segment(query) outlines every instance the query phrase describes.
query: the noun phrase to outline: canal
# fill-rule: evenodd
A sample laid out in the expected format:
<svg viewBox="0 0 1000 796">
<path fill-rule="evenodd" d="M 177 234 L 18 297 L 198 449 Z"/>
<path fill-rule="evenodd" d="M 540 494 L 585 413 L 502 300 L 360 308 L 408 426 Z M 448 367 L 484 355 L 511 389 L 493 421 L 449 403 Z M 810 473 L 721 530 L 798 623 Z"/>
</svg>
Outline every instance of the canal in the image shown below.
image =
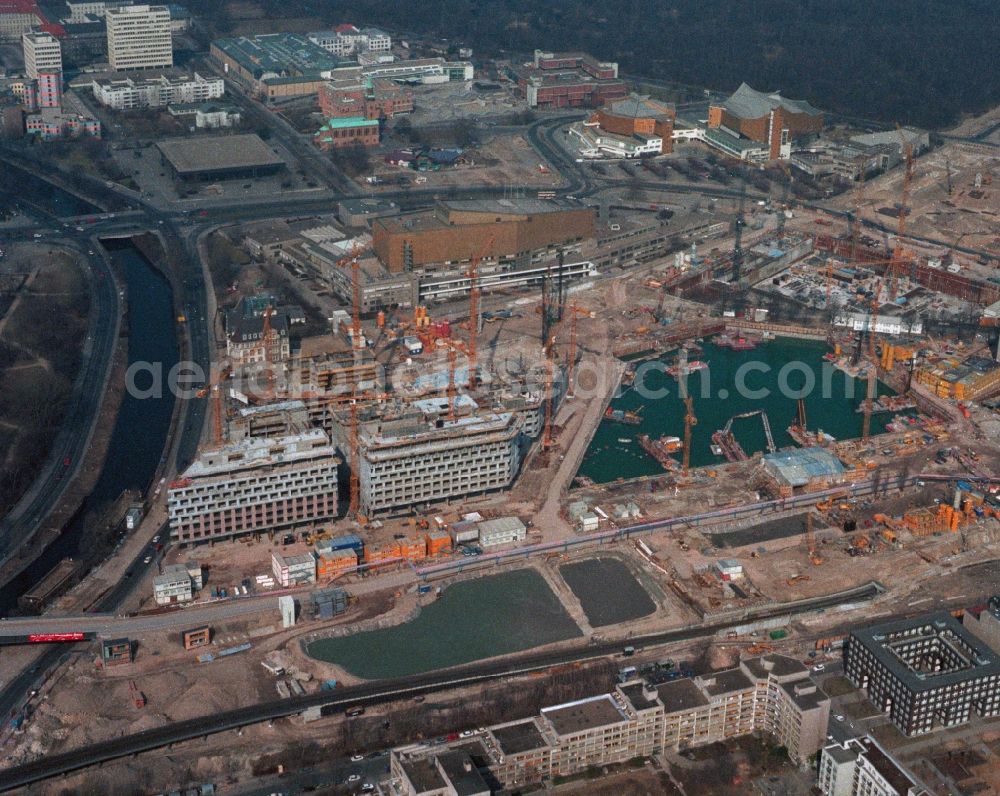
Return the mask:
<svg viewBox="0 0 1000 796">
<path fill-rule="evenodd" d="M 41 579 L 63 558 L 85 559 L 89 556 L 84 534 L 85 518 L 116 500 L 124 490 L 144 491 L 149 487 L 166 445 L 174 403 L 174 396 L 166 388 L 159 396 L 140 398 L 126 394 L 121 403 L 103 467 L 94 488 L 63 532 L 34 562 L 0 591 L 0 613 L 8 614 L 16 605 L 17 598 Z M 123 274 L 127 294 L 128 361 L 152 363 L 166 374 L 179 358 L 171 289 L 165 278 L 127 241 L 105 242 L 119 274 Z M 150 376 L 145 379 L 136 377 L 136 386 L 143 389 L 151 385 Z"/>
<path fill-rule="evenodd" d="M 392 627 L 363 632 L 348 636 L 314 641 L 307 648 L 308 654 L 316 659 L 341 666 L 353 675 L 367 680 L 405 676 L 520 651 L 583 635 L 542 576 L 532 569 L 524 569 L 460 582 L 446 588 L 439 598 L 423 608 L 414 620 Z"/>
<path fill-rule="evenodd" d="M 777 448 L 796 445 L 786 430 L 797 414 L 797 392 L 807 386 L 810 372 L 816 386 L 804 396 L 809 431 L 821 430 L 839 440 L 861 437 L 863 417 L 857 410 L 865 399 L 866 384 L 833 367 L 822 358 L 829 348 L 821 341 L 780 338 L 748 351 L 738 351 L 702 342 L 703 352 L 689 356 L 707 363 L 709 368 L 693 372 L 687 377 L 697 423 L 692 430 L 691 466 L 723 464 L 726 459 L 711 452 L 711 436 L 735 415 L 762 408 L 767 412 Z M 662 467 L 638 445 L 637 435 L 684 437 L 684 407 L 676 379 L 664 371 L 675 362 L 676 351 L 648 364 L 632 388 L 623 387 L 611 407 L 638 413 L 642 421 L 638 426 L 601 421 L 577 473 L 598 483 L 665 473 Z M 765 432 L 760 417 L 735 420 L 731 430 L 747 454 L 766 450 Z M 875 414 L 872 418 L 872 434 L 882 433 L 892 414 Z M 892 394 L 890 389 L 879 383 L 877 394 Z"/>
</svg>

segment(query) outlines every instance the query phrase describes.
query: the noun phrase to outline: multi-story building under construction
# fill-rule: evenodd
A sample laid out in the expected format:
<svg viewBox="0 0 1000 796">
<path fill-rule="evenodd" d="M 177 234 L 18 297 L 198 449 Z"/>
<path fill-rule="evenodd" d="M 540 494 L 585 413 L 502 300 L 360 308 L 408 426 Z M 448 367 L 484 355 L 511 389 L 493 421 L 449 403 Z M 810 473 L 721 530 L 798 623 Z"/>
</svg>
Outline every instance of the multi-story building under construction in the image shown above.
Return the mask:
<svg viewBox="0 0 1000 796">
<path fill-rule="evenodd" d="M 514 411 L 481 411 L 470 398 L 459 402 L 461 411 L 452 420 L 447 417 L 447 401 L 443 399 L 424 399 L 415 401 L 397 418 L 381 418 L 359 422 L 358 435 L 360 510 L 367 516 L 385 514 L 507 488 L 514 480 L 520 466 L 522 414 Z M 343 422 L 338 432 L 342 450 L 348 451 L 349 425 Z"/>
<path fill-rule="evenodd" d="M 300 433 L 283 436 L 247 437 L 236 442 L 203 452 L 168 489 L 168 507 L 171 536 L 174 541 L 184 543 L 207 541 L 247 533 L 264 532 L 298 523 L 323 521 L 335 517 L 337 512 L 337 471 L 340 460 L 326 433 L 320 429 L 309 429 Z"/>
</svg>

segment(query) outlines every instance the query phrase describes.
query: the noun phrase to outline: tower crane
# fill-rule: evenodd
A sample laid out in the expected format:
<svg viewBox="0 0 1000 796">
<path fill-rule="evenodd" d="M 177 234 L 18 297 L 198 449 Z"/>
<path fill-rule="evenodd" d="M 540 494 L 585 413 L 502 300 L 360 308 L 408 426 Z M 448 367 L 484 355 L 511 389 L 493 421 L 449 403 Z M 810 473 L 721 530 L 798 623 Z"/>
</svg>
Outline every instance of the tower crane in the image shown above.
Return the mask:
<svg viewBox="0 0 1000 796">
<path fill-rule="evenodd" d="M 906 141 L 900 127 L 900 135 L 903 140 L 903 150 L 905 162 L 904 176 L 898 218 L 896 238 L 891 260 L 889 288 L 889 299 L 894 302 L 897 296 L 898 284 L 905 262 L 906 256 L 903 246 L 903 238 L 906 228 L 906 217 L 909 211 L 910 192 L 914 168 L 913 148 L 911 143 Z"/>
<path fill-rule="evenodd" d="M 351 335 L 352 349 L 357 350 L 363 348 L 363 341 L 361 323 L 361 279 L 359 258 L 364 248 L 355 241 L 352 245 L 351 254 L 337 262 L 339 267 L 349 263 L 351 268 L 352 302 L 352 322 Z"/>
<path fill-rule="evenodd" d="M 575 368 L 577 353 L 577 321 L 578 317 L 595 317 L 592 312 L 580 308 L 578 304 L 573 302 L 567 307 L 567 311 L 570 315 L 570 325 L 569 346 L 567 368 L 567 397 L 571 397 L 574 393 L 575 379 Z"/>
<path fill-rule="evenodd" d="M 866 161 L 864 155 L 859 157 L 859 175 L 854 187 L 854 210 L 850 228 L 851 240 L 851 259 L 857 261 L 860 243 L 862 221 L 861 220 L 861 208 L 864 197 L 865 167 Z"/>
<path fill-rule="evenodd" d="M 693 409 L 693 397 L 687 396 L 684 400 L 685 404 L 684 431 L 684 435 L 682 459 L 682 474 L 686 478 L 689 472 L 692 429 L 698 422 Z"/>
<path fill-rule="evenodd" d="M 555 337 L 551 336 L 543 350 L 546 366 L 544 425 L 542 444 L 543 449 L 549 449 L 554 443 L 552 430 L 554 409 L 554 351 Z"/>
<path fill-rule="evenodd" d="M 746 191 L 746 180 L 742 179 L 741 185 L 737 215 L 735 220 L 734 239 L 734 244 L 732 256 L 732 277 L 731 282 L 733 287 L 737 287 L 740 279 L 743 263 L 742 230 L 746 223 L 744 213 L 745 209 Z"/>
<path fill-rule="evenodd" d="M 811 510 L 806 516 L 806 536 L 809 560 L 812 565 L 817 566 L 821 565 L 824 560 L 818 553 L 813 526 L 813 516 Z"/>
<path fill-rule="evenodd" d="M 462 353 L 468 356 L 468 347 L 460 341 L 453 338 L 438 338 L 438 343 L 447 347 L 448 371 L 448 379 L 446 392 L 448 399 L 448 420 L 452 422 L 455 418 L 455 400 L 457 395 L 456 376 L 456 368 L 457 354 Z"/>
<path fill-rule="evenodd" d="M 471 258 L 469 268 L 466 274 L 470 282 L 469 295 L 469 341 L 468 346 L 469 368 L 469 389 L 474 390 L 477 386 L 477 341 L 479 318 L 480 287 L 479 283 L 478 268 L 481 260 L 495 243 L 496 236 L 492 235 L 486 242 Z"/>
</svg>

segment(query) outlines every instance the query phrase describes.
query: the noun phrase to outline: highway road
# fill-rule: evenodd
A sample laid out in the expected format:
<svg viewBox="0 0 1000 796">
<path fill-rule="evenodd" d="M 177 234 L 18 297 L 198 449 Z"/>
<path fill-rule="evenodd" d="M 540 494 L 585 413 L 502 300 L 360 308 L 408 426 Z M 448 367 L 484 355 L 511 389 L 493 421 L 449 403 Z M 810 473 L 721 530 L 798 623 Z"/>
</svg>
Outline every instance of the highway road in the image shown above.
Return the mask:
<svg viewBox="0 0 1000 796">
<path fill-rule="evenodd" d="M 451 688 L 477 684 L 566 664 L 596 659 L 618 654 L 622 651 L 622 641 L 606 641 L 578 649 L 526 654 L 499 661 L 471 664 L 446 670 L 369 683 L 262 703 L 163 726 L 53 755 L 0 772 L 0 791 L 21 787 L 79 769 L 193 739 L 299 713 L 309 708 L 319 708 L 328 714 L 357 705 L 370 706 Z M 839 593 L 798 602 L 793 607 L 781 606 L 749 611 L 732 620 L 688 627 L 632 638 L 628 642 L 638 650 L 708 637 L 755 620 L 786 617 L 790 620 L 801 614 L 872 599 L 881 591 L 875 583 Z"/>
</svg>

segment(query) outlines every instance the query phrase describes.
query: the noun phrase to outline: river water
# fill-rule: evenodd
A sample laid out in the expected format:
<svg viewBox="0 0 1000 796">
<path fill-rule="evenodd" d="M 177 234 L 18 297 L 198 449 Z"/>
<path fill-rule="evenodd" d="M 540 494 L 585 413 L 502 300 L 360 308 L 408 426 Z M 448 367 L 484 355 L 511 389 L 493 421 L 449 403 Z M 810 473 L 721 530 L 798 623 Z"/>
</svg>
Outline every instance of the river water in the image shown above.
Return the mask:
<svg viewBox="0 0 1000 796">
<path fill-rule="evenodd" d="M 797 398 L 785 395 L 780 387 L 783 380 L 793 392 L 806 386 L 805 369 L 814 373 L 816 387 L 804 397 L 809 431 L 822 430 L 840 440 L 861 437 L 863 415 L 855 410 L 865 401 L 866 381 L 854 379 L 822 360 L 829 348 L 821 341 L 782 338 L 762 344 L 752 351 L 737 351 L 702 342 L 703 353 L 690 356 L 708 363 L 709 369 L 693 372 L 687 377 L 697 423 L 692 430 L 691 466 L 722 464 L 726 459 L 711 452 L 711 436 L 735 415 L 763 408 L 768 415 L 776 447 L 795 445 L 786 428 L 796 419 Z M 658 397 L 643 397 L 638 389 L 623 388 L 623 394 L 611 403 L 614 408 L 640 412 L 642 422 L 638 427 L 601 421 L 578 472 L 598 483 L 665 473 L 659 463 L 643 451 L 635 437 L 642 432 L 654 438 L 666 435 L 684 438 L 684 405 L 679 393 L 677 380 L 665 373 L 662 366 L 648 370 L 644 380 L 645 390 Z M 734 420 L 733 433 L 747 454 L 766 450 L 766 438 L 760 417 Z M 748 397 L 737 388 L 738 372 L 745 373 L 744 385 L 755 393 L 764 389 L 767 397 Z M 881 433 L 892 414 L 874 414 L 872 420 L 872 434 Z M 661 358 L 661 364 L 674 364 L 674 352 Z M 879 383 L 878 394 L 891 394 L 891 390 Z M 794 362 L 788 369 L 782 381 L 782 368 Z M 830 387 L 824 390 L 824 379 Z"/>
<path fill-rule="evenodd" d="M 149 486 L 164 451 L 175 400 L 167 389 L 160 397 L 140 399 L 126 394 L 122 401 L 109 444 L 106 460 L 94 488 L 60 537 L 20 575 L 0 590 L 0 613 L 7 613 L 14 608 L 18 597 L 34 585 L 64 557 L 80 558 L 88 551 L 82 550 L 84 518 L 87 514 L 115 500 L 127 489 L 145 491 Z M 179 359 L 171 290 L 165 278 L 149 264 L 130 243 L 109 241 L 106 245 L 119 272 L 123 274 L 127 290 L 128 322 L 128 359 L 130 364 L 136 362 L 161 363 L 164 375 Z M 149 386 L 137 380 L 139 387 Z"/>
</svg>

